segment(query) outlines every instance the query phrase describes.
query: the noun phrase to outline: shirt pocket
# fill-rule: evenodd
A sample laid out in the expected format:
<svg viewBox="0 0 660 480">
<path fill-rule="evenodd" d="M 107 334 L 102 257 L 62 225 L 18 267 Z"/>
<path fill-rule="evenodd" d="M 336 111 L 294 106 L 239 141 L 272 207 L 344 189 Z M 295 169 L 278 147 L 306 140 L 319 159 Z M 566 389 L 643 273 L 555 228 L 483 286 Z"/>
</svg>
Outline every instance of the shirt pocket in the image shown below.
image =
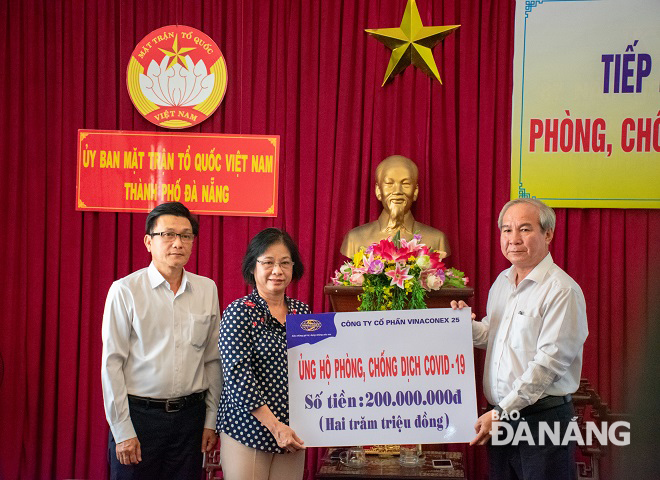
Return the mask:
<svg viewBox="0 0 660 480">
<path fill-rule="evenodd" d="M 211 319 L 209 315 L 190 314 L 191 318 L 190 338 L 190 342 L 193 347 L 200 349 L 206 345 L 208 341 L 208 335 L 211 323 Z"/>
<path fill-rule="evenodd" d="M 536 351 L 538 338 L 543 320 L 541 316 L 530 316 L 519 313 L 515 313 L 512 321 L 510 337 L 511 347 L 518 350 L 527 351 Z"/>
</svg>

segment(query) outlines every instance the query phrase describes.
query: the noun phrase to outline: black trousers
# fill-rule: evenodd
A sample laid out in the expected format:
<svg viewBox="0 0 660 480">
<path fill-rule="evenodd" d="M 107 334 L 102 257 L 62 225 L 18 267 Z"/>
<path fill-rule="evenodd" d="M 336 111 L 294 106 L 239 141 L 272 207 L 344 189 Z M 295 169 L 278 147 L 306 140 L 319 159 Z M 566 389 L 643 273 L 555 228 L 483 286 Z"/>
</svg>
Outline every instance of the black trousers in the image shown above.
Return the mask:
<svg viewBox="0 0 660 480">
<path fill-rule="evenodd" d="M 164 479 L 183 480 L 200 480 L 202 473 L 203 455 L 201 451 L 202 438 L 206 411 L 206 404 L 202 401 L 179 411 L 169 413 L 157 408 L 147 408 L 129 401 L 131 419 L 141 446 L 142 461 L 136 465 L 122 465 L 116 457 L 116 444 L 110 431 L 108 446 L 108 457 L 111 472 L 110 476 L 111 480 L 160 480 Z"/>
<path fill-rule="evenodd" d="M 515 433 L 521 422 L 526 422 L 529 427 L 534 442 L 522 442 L 518 445 L 489 445 L 490 480 L 576 480 L 575 450 L 577 442 L 570 442 L 567 446 L 553 445 L 545 435 L 545 445 L 539 445 L 539 422 L 547 422 L 552 426 L 559 421 L 560 443 L 563 438 L 570 422 L 574 415 L 573 403 L 567 403 L 560 406 L 522 417 L 518 421 L 509 421 Z"/>
</svg>

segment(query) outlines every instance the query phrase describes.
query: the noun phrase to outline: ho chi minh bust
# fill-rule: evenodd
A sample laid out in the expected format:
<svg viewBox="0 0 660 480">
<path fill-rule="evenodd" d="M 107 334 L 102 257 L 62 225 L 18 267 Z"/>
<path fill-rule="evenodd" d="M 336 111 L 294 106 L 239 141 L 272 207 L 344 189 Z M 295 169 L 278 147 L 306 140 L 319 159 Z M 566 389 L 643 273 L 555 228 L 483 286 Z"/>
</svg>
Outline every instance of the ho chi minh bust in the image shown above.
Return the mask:
<svg viewBox="0 0 660 480">
<path fill-rule="evenodd" d="M 401 237 L 410 240 L 414 234 L 420 234 L 422 243 L 426 244 L 429 248 L 445 252 L 448 256 L 450 252 L 448 240 L 443 232 L 434 228 L 415 221 L 410 209 L 418 194 L 418 169 L 414 162 L 408 158 L 397 155 L 393 155 L 386 158 L 377 166 L 375 192 L 377 199 L 381 201 L 384 207 L 382 212 L 377 220 L 357 227 L 348 232 L 344 239 L 340 250 L 343 255 L 352 257 L 360 247 L 369 245 L 395 235 L 397 231 L 401 231 Z"/>
</svg>

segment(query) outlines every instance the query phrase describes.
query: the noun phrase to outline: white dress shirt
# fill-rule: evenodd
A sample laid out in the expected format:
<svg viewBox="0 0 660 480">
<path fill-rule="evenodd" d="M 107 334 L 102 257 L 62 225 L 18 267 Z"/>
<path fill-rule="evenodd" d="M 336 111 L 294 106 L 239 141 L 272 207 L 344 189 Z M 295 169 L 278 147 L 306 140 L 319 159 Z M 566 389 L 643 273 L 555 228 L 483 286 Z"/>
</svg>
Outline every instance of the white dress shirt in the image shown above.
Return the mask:
<svg viewBox="0 0 660 480">
<path fill-rule="evenodd" d="M 585 300 L 582 291 L 575 281 L 556 265 L 549 254 L 516 286 L 516 273 L 513 266 L 499 274 L 489 293 L 486 317 L 480 322 L 472 321 L 473 342 L 476 347 L 487 349 L 483 382 L 484 393 L 489 403 L 500 406 L 506 412 L 521 409 L 548 395 L 561 396 L 573 393 L 578 389 L 581 374 L 583 346 L 588 334 Z"/>
<path fill-rule="evenodd" d="M 176 294 L 171 291 L 169 284 L 152 263 L 149 267 L 135 272 L 113 283 L 107 296 L 102 325 L 103 350 L 102 355 L 102 384 L 106 416 L 116 442 L 120 442 L 136 436 L 129 412 L 127 394 L 160 399 L 176 398 L 207 390 L 205 428 L 214 429 L 222 382 L 219 354 L 216 345 L 220 321 L 217 288 L 213 280 L 184 271 L 181 285 Z"/>
</svg>

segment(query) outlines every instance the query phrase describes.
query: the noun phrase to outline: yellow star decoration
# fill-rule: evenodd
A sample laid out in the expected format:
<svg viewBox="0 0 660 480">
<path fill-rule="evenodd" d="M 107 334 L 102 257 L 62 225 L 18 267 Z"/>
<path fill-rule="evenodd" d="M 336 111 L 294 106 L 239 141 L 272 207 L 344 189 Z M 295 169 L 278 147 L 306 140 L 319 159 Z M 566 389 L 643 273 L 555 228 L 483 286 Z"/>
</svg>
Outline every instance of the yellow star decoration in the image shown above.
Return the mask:
<svg viewBox="0 0 660 480">
<path fill-rule="evenodd" d="M 168 65 L 167 69 L 171 68 L 171 67 L 179 62 L 182 68 L 187 69 L 184 58 L 183 54 L 195 49 L 197 47 L 184 47 L 178 50 L 178 35 L 176 35 L 173 43 L 172 50 L 174 51 L 170 51 L 160 48 L 158 49 L 169 57 L 172 57 Z"/>
<path fill-rule="evenodd" d="M 365 31 L 373 36 L 392 50 L 390 59 L 382 86 L 394 76 L 400 73 L 408 66 L 412 64 L 442 83 L 431 49 L 461 25 L 435 26 L 424 27 L 415 0 L 408 0 L 401 23 L 399 28 L 365 29 Z"/>
</svg>

